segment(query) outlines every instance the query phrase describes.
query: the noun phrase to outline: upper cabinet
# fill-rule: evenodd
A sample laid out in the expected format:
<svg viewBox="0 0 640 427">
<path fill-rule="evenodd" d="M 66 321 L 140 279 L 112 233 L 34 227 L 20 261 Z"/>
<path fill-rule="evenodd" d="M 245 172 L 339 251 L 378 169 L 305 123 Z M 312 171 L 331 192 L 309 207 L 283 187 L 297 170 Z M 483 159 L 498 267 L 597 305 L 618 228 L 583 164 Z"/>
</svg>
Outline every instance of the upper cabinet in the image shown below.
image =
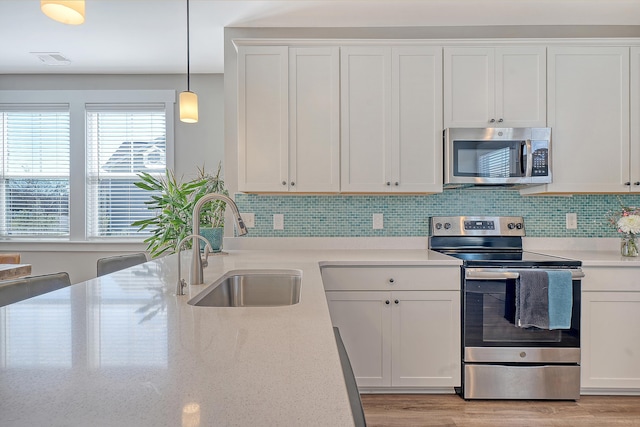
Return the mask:
<svg viewBox="0 0 640 427">
<path fill-rule="evenodd" d="M 546 47 L 521 47 L 453 47 L 444 49 L 444 127 L 546 127 Z"/>
<path fill-rule="evenodd" d="M 239 191 L 252 192 L 339 192 L 339 51 L 338 47 L 306 48 L 296 48 L 265 46 L 241 46 L 238 51 L 238 121 Z"/>
<path fill-rule="evenodd" d="M 522 193 L 531 194 L 542 192 L 567 193 L 628 192 L 631 185 L 630 165 L 629 48 L 623 47 L 550 47 L 548 59 L 548 119 L 552 132 L 552 152 L 551 159 L 553 183 L 521 190 Z"/>
<path fill-rule="evenodd" d="M 631 109 L 630 122 L 631 130 L 630 137 L 629 166 L 630 170 L 629 179 L 625 183 L 629 183 L 628 187 L 630 192 L 640 192 L 640 48 L 636 47 L 631 48 L 631 61 L 630 92 L 631 99 L 630 101 Z"/>
<path fill-rule="evenodd" d="M 368 47 L 341 47 L 341 190 L 345 192 L 441 192 L 442 186 L 442 49 L 438 47 Z"/>
<path fill-rule="evenodd" d="M 239 176 L 238 186 L 240 191 L 281 191 L 288 183 L 288 62 L 288 47 L 257 47 L 239 47 L 238 54 L 238 136 Z"/>
</svg>

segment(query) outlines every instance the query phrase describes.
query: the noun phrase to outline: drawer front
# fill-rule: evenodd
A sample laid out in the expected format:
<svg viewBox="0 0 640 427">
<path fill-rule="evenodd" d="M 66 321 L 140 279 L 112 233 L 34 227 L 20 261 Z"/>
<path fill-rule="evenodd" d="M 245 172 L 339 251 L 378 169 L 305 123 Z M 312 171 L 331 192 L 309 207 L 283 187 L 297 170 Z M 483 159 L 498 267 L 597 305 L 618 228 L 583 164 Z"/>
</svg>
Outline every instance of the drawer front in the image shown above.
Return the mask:
<svg viewBox="0 0 640 427">
<path fill-rule="evenodd" d="M 585 276 L 582 280 L 582 291 L 604 291 L 608 292 L 617 291 L 630 291 L 635 292 L 640 291 L 640 268 L 626 267 L 583 267 L 583 271 Z"/>
<path fill-rule="evenodd" d="M 367 266 L 365 267 L 323 267 L 321 271 L 325 290 L 342 291 L 375 290 L 387 291 L 400 290 L 460 290 L 460 271 L 458 266 L 444 267 L 404 266 L 400 267 L 376 266 Z"/>
</svg>

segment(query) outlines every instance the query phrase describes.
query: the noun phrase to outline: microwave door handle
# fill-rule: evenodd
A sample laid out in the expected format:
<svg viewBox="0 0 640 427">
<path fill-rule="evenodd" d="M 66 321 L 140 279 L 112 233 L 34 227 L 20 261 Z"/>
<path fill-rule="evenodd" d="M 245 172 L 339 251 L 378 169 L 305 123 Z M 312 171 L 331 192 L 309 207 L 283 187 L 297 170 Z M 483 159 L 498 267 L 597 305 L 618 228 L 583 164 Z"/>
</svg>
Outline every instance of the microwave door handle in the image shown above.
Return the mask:
<svg viewBox="0 0 640 427">
<path fill-rule="evenodd" d="M 526 139 L 526 148 L 527 154 L 526 159 L 526 171 L 525 175 L 526 177 L 530 177 L 532 176 L 533 168 L 533 161 L 532 144 L 530 139 Z"/>
</svg>

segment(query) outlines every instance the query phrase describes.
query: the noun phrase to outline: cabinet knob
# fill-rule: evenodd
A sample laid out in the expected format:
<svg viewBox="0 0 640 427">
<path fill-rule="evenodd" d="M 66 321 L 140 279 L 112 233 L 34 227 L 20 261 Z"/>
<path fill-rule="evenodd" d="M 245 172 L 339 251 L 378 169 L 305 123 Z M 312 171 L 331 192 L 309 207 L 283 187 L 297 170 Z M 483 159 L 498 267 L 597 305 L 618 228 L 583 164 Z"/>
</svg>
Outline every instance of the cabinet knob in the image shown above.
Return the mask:
<svg viewBox="0 0 640 427">
<path fill-rule="evenodd" d="M 399 182 L 395 182 L 395 186 L 399 186 Z"/>
<path fill-rule="evenodd" d="M 624 184 L 625 186 L 629 186 L 632 184 L 629 182 L 625 182 Z"/>
<path fill-rule="evenodd" d="M 491 118 L 489 122 L 491 123 L 495 123 L 496 121 L 496 120 L 492 118 L 492 120 Z"/>
<path fill-rule="evenodd" d="M 295 186 L 295 182 L 292 181 L 290 185 L 293 186 Z"/>
<path fill-rule="evenodd" d="M 386 185 L 389 186 L 391 185 L 391 182 L 386 182 Z"/>
<path fill-rule="evenodd" d="M 634 185 L 638 186 L 639 184 L 640 186 L 640 181 L 636 181 L 635 183 L 634 181 Z"/>
<path fill-rule="evenodd" d="M 497 121 L 500 123 L 502 123 L 504 121 L 503 118 L 501 118 Z"/>
<path fill-rule="evenodd" d="M 389 281 L 389 283 L 393 283 L 396 281 L 392 278 L 390 278 Z"/>
<path fill-rule="evenodd" d="M 386 299 L 385 304 L 389 305 L 391 303 L 389 302 L 391 301 L 387 300 Z"/>
<path fill-rule="evenodd" d="M 285 185 L 286 187 L 287 183 L 286 181 L 282 181 L 282 185 Z"/>
<path fill-rule="evenodd" d="M 395 304 L 399 304 L 399 300 L 397 299 L 395 299 L 394 302 Z"/>
</svg>

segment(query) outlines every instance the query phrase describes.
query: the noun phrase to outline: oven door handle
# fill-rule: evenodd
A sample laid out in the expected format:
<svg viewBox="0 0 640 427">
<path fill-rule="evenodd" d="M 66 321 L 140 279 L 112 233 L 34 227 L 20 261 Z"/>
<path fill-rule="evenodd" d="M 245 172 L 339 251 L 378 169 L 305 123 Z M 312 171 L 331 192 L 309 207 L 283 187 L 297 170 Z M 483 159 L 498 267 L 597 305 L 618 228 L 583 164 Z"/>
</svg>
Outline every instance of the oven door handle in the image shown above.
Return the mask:
<svg viewBox="0 0 640 427">
<path fill-rule="evenodd" d="M 498 280 L 517 279 L 520 277 L 519 272 L 513 270 L 493 268 L 489 269 L 477 268 L 465 268 L 465 278 L 471 280 Z M 585 276 L 582 269 L 564 269 L 571 272 L 572 276 L 572 280 L 580 279 Z"/>
</svg>

